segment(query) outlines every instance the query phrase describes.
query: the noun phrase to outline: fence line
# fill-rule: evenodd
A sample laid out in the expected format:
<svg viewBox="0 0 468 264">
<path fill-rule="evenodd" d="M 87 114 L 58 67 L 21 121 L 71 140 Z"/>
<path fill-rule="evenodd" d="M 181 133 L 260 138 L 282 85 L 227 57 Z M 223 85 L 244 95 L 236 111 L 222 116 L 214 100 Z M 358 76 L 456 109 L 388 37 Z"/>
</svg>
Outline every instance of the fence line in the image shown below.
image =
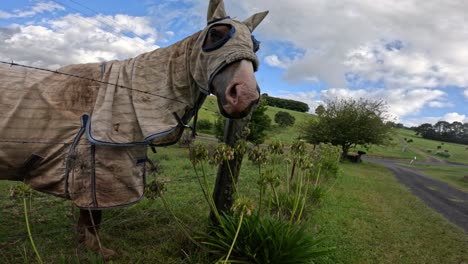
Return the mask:
<svg viewBox="0 0 468 264">
<path fill-rule="evenodd" d="M 134 91 L 143 93 L 168 100 L 177 102 L 185 105 L 186 106 L 190 106 L 186 104 L 186 103 L 176 99 L 164 96 L 141 90 L 125 86 L 94 79 L 77 75 L 60 72 L 56 70 L 52 70 L 38 67 L 25 65 L 16 63 L 13 61 L 9 62 L 1 60 L 0 59 L 0 64 L 4 64 L 9 65 L 12 67 L 14 66 L 37 70 L 42 71 L 50 72 L 56 74 L 60 74 L 76 78 L 79 78 L 99 83 L 110 85 L 112 85 L 125 89 L 133 90 Z M 217 115 L 221 115 L 221 113 L 217 111 L 213 111 L 205 107 L 201 107 L 199 108 Z M 263 127 L 265 126 L 260 126 Z"/>
</svg>

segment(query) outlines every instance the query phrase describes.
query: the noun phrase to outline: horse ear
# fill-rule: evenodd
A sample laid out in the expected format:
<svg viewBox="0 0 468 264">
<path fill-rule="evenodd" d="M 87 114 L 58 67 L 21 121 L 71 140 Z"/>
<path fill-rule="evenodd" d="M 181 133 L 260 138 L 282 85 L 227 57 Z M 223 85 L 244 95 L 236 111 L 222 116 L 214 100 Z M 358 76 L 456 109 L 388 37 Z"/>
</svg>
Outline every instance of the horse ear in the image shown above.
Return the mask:
<svg viewBox="0 0 468 264">
<path fill-rule="evenodd" d="M 207 15 L 207 20 L 208 22 L 212 21 L 216 19 L 222 18 L 226 16 L 226 12 L 224 6 L 224 1 L 222 0 L 211 0 L 209 4 Z"/>
<path fill-rule="evenodd" d="M 266 11 L 258 13 L 257 13 L 253 15 L 242 22 L 249 28 L 251 32 L 253 32 L 255 28 L 259 25 L 269 12 L 270 11 Z"/>
</svg>

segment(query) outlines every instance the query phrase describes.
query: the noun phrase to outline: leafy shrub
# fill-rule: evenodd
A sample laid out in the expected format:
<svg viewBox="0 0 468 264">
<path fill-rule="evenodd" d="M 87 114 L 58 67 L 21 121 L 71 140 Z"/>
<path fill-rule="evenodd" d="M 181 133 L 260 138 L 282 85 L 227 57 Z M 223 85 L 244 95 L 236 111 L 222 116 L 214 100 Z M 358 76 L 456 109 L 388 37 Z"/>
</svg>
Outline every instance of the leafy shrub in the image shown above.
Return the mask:
<svg viewBox="0 0 468 264">
<path fill-rule="evenodd" d="M 318 186 L 315 186 L 310 193 L 310 197 L 312 201 L 313 202 L 317 204 L 321 203 L 324 197 L 326 192 L 325 191 L 322 187 Z"/>
<path fill-rule="evenodd" d="M 197 123 L 197 129 L 201 130 L 199 131 L 209 132 L 211 131 L 213 127 L 213 123 L 206 119 L 199 119 Z"/>
<path fill-rule="evenodd" d="M 285 127 L 294 125 L 295 121 L 295 117 L 288 113 L 289 112 L 280 111 L 276 113 L 274 117 L 274 121 L 281 127 Z"/>
<path fill-rule="evenodd" d="M 436 152 L 435 154 L 438 156 L 446 158 L 449 158 L 451 156 L 450 153 L 446 152 Z"/>
<path fill-rule="evenodd" d="M 285 99 L 276 97 L 272 97 L 267 94 L 262 94 L 262 99 L 266 101 L 267 105 L 290 110 L 302 112 L 307 112 L 309 111 L 309 107 L 306 103 L 294 100 L 289 99 Z"/>
<path fill-rule="evenodd" d="M 221 144 L 212 153 L 201 144 L 193 144 L 190 150 L 190 159 L 194 168 L 197 173 L 202 191 L 216 221 L 214 225 L 210 225 L 207 231 L 199 233 L 195 239 L 203 248 L 208 250 L 214 258 L 214 263 L 312 263 L 316 257 L 330 252 L 332 248 L 323 248 L 321 239 L 304 230 L 303 221 L 311 211 L 309 205 L 319 203 L 326 193 L 325 189 L 320 185 L 328 178 L 338 173 L 338 168 L 340 153 L 337 148 L 330 145 L 319 145 L 312 152 L 303 141 L 298 141 L 293 144 L 289 151 L 285 151 L 284 145 L 280 141 L 275 141 L 265 148 L 254 146 L 249 152 L 248 159 L 258 166 L 259 178 L 257 182 L 259 194 L 258 198 L 242 197 L 238 184 L 233 184 L 233 197 L 236 198 L 231 212 L 223 214 L 218 212 L 210 191 L 204 164 L 216 165 L 223 161 L 234 160 L 233 153 L 241 149 L 243 154 L 247 146 L 244 141 L 242 149 Z"/>
<path fill-rule="evenodd" d="M 316 148 L 315 153 L 317 161 L 316 161 L 319 166 L 314 166 L 314 170 L 320 169 L 320 173 L 326 178 L 335 177 L 339 174 L 339 160 L 340 152 L 339 148 L 330 144 L 321 144 Z"/>
<path fill-rule="evenodd" d="M 259 217 L 255 214 L 241 219 L 239 216 L 223 215 L 221 224 L 210 226 L 210 231 L 206 233 L 202 234 L 198 237 L 202 244 L 208 247 L 210 251 L 217 259 L 216 263 L 226 260 L 231 249 L 234 239 L 238 238 L 232 249 L 228 263 L 279 263 L 283 264 L 294 263 L 310 263 L 316 258 L 330 252 L 334 248 L 325 248 L 320 246 L 322 240 L 316 237 L 302 227 L 270 217 Z M 237 228 L 241 225 L 240 229 Z"/>
<path fill-rule="evenodd" d="M 222 115 L 218 115 L 218 116 L 214 124 L 214 130 L 215 136 L 219 141 L 223 141 L 224 137 L 224 128 L 226 120 Z"/>
<path fill-rule="evenodd" d="M 429 149 L 426 150 L 427 153 L 431 153 L 433 151 Z"/>
</svg>

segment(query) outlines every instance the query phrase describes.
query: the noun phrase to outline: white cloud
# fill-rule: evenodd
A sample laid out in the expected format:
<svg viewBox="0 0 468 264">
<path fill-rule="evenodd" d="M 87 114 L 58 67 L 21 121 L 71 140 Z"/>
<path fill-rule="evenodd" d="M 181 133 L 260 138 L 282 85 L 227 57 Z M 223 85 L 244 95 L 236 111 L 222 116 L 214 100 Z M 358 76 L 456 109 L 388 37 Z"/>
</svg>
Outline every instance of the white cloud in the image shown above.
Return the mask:
<svg viewBox="0 0 468 264">
<path fill-rule="evenodd" d="M 53 12 L 58 11 L 65 10 L 65 8 L 57 3 L 53 2 L 37 2 L 36 4 L 28 9 L 22 10 L 15 10 L 12 12 L 8 12 L 0 10 L 0 18 L 3 19 L 18 18 L 31 17 L 38 14 L 49 12 Z"/>
<path fill-rule="evenodd" d="M 316 108 L 322 103 L 317 92 L 312 91 L 310 92 L 288 93 L 285 94 L 280 97 L 299 101 L 308 104 L 309 108 L 309 113 L 314 113 Z"/>
<path fill-rule="evenodd" d="M 346 83 L 344 77 L 346 73 L 356 71 L 368 78 L 383 80 L 395 88 L 410 87 L 422 88 L 454 85 L 468 87 L 468 75 L 462 73 L 468 72 L 468 64 L 464 58 L 468 57 L 468 25 L 465 21 L 468 2 L 463 1 L 447 2 L 443 0 L 426 1 L 420 0 L 399 1 L 387 0 L 378 1 L 364 0 L 336 1 L 304 0 L 278 1 L 273 4 L 267 0 L 248 1 L 240 0 L 233 4 L 245 11 L 269 9 L 270 13 L 266 20 L 259 28 L 263 37 L 274 40 L 289 41 L 306 52 L 303 57 L 295 61 L 288 69 L 286 77 L 291 80 L 302 80 L 312 75 L 334 87 L 344 87 Z M 387 46 L 398 40 L 401 46 Z"/>
<path fill-rule="evenodd" d="M 447 104 L 445 100 L 446 95 L 442 90 L 424 89 L 425 88 L 408 90 L 404 89 L 393 89 L 389 90 L 381 89 L 368 90 L 364 89 L 359 89 L 355 90 L 344 88 L 331 88 L 333 89 L 324 90 L 319 93 L 314 91 L 308 92 L 302 92 L 283 95 L 282 97 L 288 98 L 304 102 L 308 104 L 313 114 L 314 110 L 322 101 L 338 99 L 343 99 L 352 98 L 357 99 L 361 98 L 375 100 L 381 100 L 385 102 L 387 106 L 387 111 L 390 116 L 397 121 L 406 120 L 404 117 L 417 115 L 425 107 L 440 107 Z"/>
<path fill-rule="evenodd" d="M 463 93 L 465 97 L 466 100 L 468 100 L 468 89 L 465 89 Z"/>
<path fill-rule="evenodd" d="M 424 88 L 418 89 L 412 89 L 408 90 L 404 89 L 381 89 L 369 90 L 363 89 L 355 90 L 340 88 L 342 89 L 335 88 L 327 90 L 321 92 L 321 99 L 347 98 L 365 98 L 375 100 L 382 100 L 387 104 L 389 113 L 399 119 L 403 116 L 410 115 L 417 115 L 422 108 L 431 104 L 437 104 L 445 97 L 445 93 L 439 90 L 425 89 Z"/>
<path fill-rule="evenodd" d="M 150 21 L 143 17 L 136 17 L 125 15 L 85 17 L 77 14 L 70 14 L 56 19 L 45 20 L 41 25 L 12 25 L 8 27 L 0 28 L 0 59 L 13 61 L 30 65 L 53 68 L 73 63 L 83 63 L 128 58 L 159 47 L 154 44 L 157 34 L 151 26 Z M 109 31 L 109 25 L 113 25 L 113 32 Z"/>
<path fill-rule="evenodd" d="M 468 123 L 468 118 L 466 115 L 457 113 L 455 112 L 451 112 L 453 113 L 447 113 L 442 116 L 436 117 L 429 117 L 415 118 L 411 118 L 403 120 L 403 122 L 406 126 L 410 127 L 414 126 L 418 126 L 424 123 L 435 124 L 439 121 L 446 121 L 450 123 L 457 121 L 460 122 L 464 123 Z"/>
<path fill-rule="evenodd" d="M 428 103 L 429 108 L 430 107 L 437 108 L 446 108 L 455 106 L 453 104 L 453 103 L 446 101 L 432 101 Z"/>
<path fill-rule="evenodd" d="M 280 60 L 280 59 L 277 55 L 273 54 L 265 57 L 264 60 L 266 64 L 272 67 L 282 68 L 284 69 L 288 67 L 288 63 L 284 61 Z"/>
<path fill-rule="evenodd" d="M 461 122 L 468 122 L 468 119 L 466 115 L 457 113 L 455 112 L 451 112 L 453 113 L 448 113 L 443 116 L 441 120 L 446 121 L 451 123 L 456 121 Z"/>
</svg>

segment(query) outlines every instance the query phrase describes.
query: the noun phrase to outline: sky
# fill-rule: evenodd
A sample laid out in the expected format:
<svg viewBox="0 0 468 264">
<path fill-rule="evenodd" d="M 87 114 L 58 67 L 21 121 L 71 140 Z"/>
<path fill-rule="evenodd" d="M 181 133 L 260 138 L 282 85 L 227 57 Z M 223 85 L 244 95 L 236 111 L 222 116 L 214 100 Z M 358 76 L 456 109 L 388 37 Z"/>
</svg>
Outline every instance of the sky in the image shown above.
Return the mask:
<svg viewBox="0 0 468 264">
<path fill-rule="evenodd" d="M 225 0 L 226 12 L 232 17 L 241 21 L 259 11 L 270 10 L 269 14 L 253 33 L 261 43 L 259 55 L 260 67 L 256 75 L 262 92 L 274 96 L 302 101 L 308 104 L 312 114 L 317 106 L 327 100 L 353 98 L 362 98 L 385 101 L 391 120 L 409 126 L 415 126 L 425 123 L 435 124 L 438 120 L 468 122 L 468 11 L 468 0 L 407 0 L 403 1 L 385 0 L 294 0 L 282 1 L 260 0 Z M 206 12 L 209 1 L 195 0 L 26 0 L 1 0 L 0 5 L 0 60 L 53 69 L 69 64 L 131 58 L 141 53 L 170 45 L 202 29 L 206 24 Z"/>
</svg>

